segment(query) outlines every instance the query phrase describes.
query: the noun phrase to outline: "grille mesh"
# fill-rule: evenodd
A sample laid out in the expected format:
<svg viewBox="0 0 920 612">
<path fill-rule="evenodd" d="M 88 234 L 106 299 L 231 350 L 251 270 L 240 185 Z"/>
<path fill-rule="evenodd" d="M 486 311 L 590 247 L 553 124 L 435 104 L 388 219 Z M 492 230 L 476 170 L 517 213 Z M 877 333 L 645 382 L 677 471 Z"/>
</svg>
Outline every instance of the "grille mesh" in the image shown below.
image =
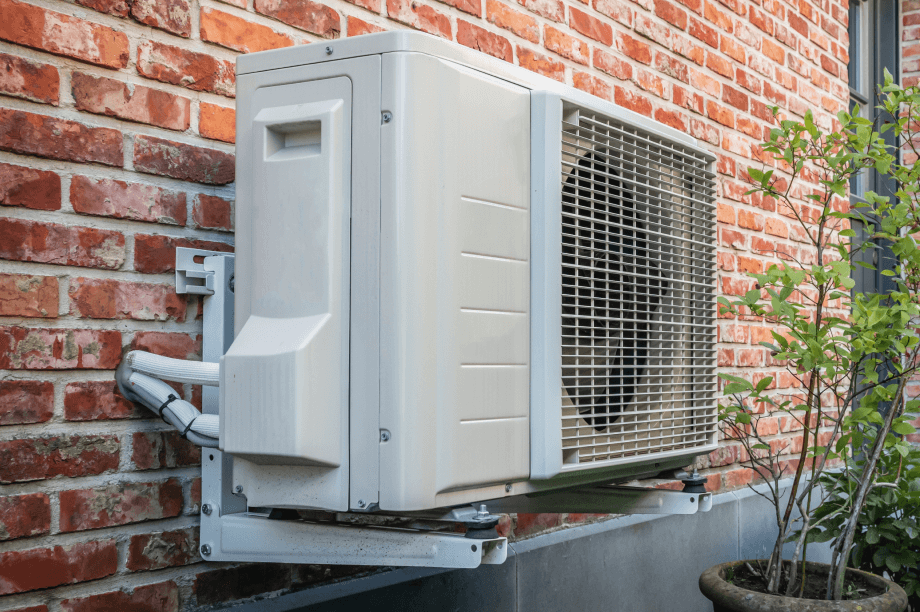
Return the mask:
<svg viewBox="0 0 920 612">
<path fill-rule="evenodd" d="M 709 161 L 697 152 L 581 108 L 567 107 L 562 127 L 562 435 L 564 464 L 593 464 L 634 456 L 702 447 L 712 443 L 716 429 L 715 332 L 715 184 Z"/>
</svg>

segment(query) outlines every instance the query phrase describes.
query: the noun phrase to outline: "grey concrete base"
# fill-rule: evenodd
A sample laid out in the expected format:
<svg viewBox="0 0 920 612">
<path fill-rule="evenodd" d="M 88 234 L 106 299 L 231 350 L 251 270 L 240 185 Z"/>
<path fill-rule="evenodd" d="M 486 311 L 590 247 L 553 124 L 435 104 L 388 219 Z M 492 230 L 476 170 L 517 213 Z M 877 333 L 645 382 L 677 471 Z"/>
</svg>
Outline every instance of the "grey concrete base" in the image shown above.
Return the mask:
<svg viewBox="0 0 920 612">
<path fill-rule="evenodd" d="M 340 612 L 349 610 L 467 612 L 524 612 L 573 610 L 579 612 L 712 612 L 712 606 L 699 592 L 696 581 L 705 568 L 725 561 L 768 556 L 774 540 L 775 515 L 771 505 L 748 489 L 715 496 L 711 512 L 688 516 L 629 516 L 555 532 L 512 544 L 507 562 L 499 566 L 483 566 L 474 570 L 438 570 L 398 569 L 332 585 L 324 585 L 290 595 L 234 607 L 237 612 L 299 611 L 304 612 Z M 828 545 L 811 545 L 808 559 L 827 562 L 830 556 Z"/>
</svg>

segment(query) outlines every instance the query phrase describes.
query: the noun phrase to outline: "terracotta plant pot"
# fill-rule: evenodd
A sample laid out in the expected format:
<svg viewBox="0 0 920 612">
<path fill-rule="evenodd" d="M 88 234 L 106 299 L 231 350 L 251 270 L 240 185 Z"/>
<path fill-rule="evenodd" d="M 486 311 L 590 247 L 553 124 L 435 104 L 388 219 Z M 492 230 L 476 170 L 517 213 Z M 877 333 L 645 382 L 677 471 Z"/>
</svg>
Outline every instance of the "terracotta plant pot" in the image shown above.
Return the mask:
<svg viewBox="0 0 920 612">
<path fill-rule="evenodd" d="M 727 569 L 754 561 L 735 561 L 714 566 L 708 569 L 700 576 L 699 587 L 704 596 L 713 602 L 715 612 L 893 612 L 903 612 L 907 606 L 907 596 L 902 588 L 890 580 L 858 570 L 848 569 L 847 575 L 859 574 L 869 582 L 880 587 L 884 592 L 880 595 L 859 600 L 827 601 L 795 598 L 756 592 L 741 588 L 727 582 L 725 578 Z M 810 568 L 820 567 L 830 569 L 828 565 L 808 562 Z"/>
</svg>

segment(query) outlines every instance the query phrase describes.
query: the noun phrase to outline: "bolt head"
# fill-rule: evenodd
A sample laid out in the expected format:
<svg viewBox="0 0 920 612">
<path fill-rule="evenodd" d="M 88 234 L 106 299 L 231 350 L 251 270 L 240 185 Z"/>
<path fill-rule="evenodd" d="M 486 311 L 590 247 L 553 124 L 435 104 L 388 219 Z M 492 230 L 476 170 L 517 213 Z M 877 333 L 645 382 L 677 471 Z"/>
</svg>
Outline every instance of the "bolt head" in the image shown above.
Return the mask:
<svg viewBox="0 0 920 612">
<path fill-rule="evenodd" d="M 390 437 L 390 432 L 386 430 L 382 430 L 380 434 L 380 441 L 385 442 L 389 441 Z"/>
<path fill-rule="evenodd" d="M 509 483 L 505 485 L 505 492 L 506 492 L 510 493 L 512 490 L 512 484 Z"/>
<path fill-rule="evenodd" d="M 235 485 L 234 492 L 237 494 L 242 494 L 243 490 L 243 488 L 241 485 L 237 485 L 236 487 Z"/>
<path fill-rule="evenodd" d="M 211 505 L 207 504 L 203 504 L 201 508 L 202 513 L 206 515 L 210 515 L 212 511 Z"/>
<path fill-rule="evenodd" d="M 389 123 L 392 119 L 392 113 L 388 111 L 382 114 L 382 119 L 384 123 Z"/>
<path fill-rule="evenodd" d="M 200 548 L 201 554 L 204 556 L 208 556 L 212 553 L 210 545 L 206 544 L 202 544 Z"/>
<path fill-rule="evenodd" d="M 367 507 L 366 506 L 366 502 L 363 500 L 358 500 L 358 507 L 363 508 Z"/>
<path fill-rule="evenodd" d="M 333 52 L 332 47 L 330 46 L 325 47 L 325 49 L 326 55 L 331 55 Z"/>
</svg>

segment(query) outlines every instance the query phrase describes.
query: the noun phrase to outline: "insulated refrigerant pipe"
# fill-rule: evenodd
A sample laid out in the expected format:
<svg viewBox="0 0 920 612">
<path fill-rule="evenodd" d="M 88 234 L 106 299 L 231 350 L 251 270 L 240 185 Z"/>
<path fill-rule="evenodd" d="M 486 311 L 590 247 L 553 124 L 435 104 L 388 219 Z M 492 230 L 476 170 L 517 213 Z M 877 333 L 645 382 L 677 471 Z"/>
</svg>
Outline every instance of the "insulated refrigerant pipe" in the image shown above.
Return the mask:
<svg viewBox="0 0 920 612">
<path fill-rule="evenodd" d="M 178 397 L 176 391 L 161 380 L 215 386 L 219 385 L 219 364 L 214 363 L 194 362 L 169 358 L 141 351 L 131 351 L 125 357 L 117 369 L 115 378 L 122 395 L 132 401 L 140 404 L 155 412 L 182 433 L 183 437 L 200 446 L 217 448 L 219 435 L 219 415 L 202 415 L 194 406 Z"/>
</svg>

